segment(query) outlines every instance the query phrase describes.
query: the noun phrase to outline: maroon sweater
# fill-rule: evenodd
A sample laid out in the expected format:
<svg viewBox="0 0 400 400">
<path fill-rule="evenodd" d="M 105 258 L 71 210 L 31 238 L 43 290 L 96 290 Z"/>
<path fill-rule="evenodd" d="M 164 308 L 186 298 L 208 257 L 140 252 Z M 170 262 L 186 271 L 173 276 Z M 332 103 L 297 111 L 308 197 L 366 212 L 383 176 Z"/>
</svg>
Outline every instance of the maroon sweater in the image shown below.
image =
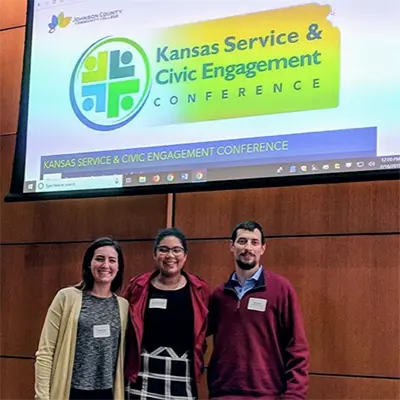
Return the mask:
<svg viewBox="0 0 400 400">
<path fill-rule="evenodd" d="M 231 280 L 216 289 L 210 300 L 210 333 L 214 335 L 214 347 L 208 370 L 208 383 L 211 399 L 235 400 L 246 399 L 273 400 L 271 399 L 302 400 L 306 398 L 308 386 L 309 352 L 299 305 L 295 291 L 287 279 L 264 269 L 255 287 L 244 295 L 239 301 Z M 248 310 L 249 303 L 259 309 L 265 307 L 265 311 Z M 266 299 L 258 302 L 250 299 Z"/>
</svg>

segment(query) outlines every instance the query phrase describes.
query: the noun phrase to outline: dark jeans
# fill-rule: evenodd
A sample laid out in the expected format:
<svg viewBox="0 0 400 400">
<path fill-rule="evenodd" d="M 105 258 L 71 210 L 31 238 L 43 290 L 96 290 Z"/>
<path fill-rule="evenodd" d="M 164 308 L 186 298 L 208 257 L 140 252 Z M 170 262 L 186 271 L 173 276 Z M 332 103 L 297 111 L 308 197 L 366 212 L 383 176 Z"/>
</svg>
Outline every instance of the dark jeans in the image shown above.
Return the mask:
<svg viewBox="0 0 400 400">
<path fill-rule="evenodd" d="M 70 396 L 70 400 L 113 400 L 113 393 L 112 389 L 100 390 L 80 390 L 72 388 L 71 387 Z"/>
</svg>

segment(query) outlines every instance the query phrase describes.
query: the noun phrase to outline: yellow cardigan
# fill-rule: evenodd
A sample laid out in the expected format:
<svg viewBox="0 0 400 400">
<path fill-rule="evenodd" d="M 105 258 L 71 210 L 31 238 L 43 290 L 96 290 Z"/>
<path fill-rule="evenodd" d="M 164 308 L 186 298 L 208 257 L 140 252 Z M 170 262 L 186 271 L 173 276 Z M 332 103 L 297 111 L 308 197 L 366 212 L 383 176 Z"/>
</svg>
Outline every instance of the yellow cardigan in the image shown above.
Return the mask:
<svg viewBox="0 0 400 400">
<path fill-rule="evenodd" d="M 48 311 L 42 331 L 36 356 L 35 369 L 35 400 L 68 400 L 70 396 L 70 390 L 74 360 L 78 323 L 82 301 L 82 291 L 72 286 L 59 291 L 55 297 Z M 125 348 L 125 337 L 129 306 L 126 300 L 118 296 L 121 324 L 121 337 L 114 384 L 114 400 L 124 400 L 124 376 L 123 371 Z"/>
</svg>

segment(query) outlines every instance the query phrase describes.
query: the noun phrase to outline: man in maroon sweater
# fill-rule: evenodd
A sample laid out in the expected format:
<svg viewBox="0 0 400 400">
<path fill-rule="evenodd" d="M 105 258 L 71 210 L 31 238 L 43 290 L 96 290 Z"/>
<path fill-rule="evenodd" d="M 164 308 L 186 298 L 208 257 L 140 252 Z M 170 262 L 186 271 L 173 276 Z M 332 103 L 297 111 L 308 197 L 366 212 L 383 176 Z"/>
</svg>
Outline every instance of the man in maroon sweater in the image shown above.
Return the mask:
<svg viewBox="0 0 400 400">
<path fill-rule="evenodd" d="M 216 289 L 211 297 L 210 306 L 209 334 L 214 334 L 214 346 L 208 370 L 208 383 L 210 399 L 231 400 L 257 399 L 262 400 L 305 400 L 308 388 L 309 350 L 298 300 L 294 289 L 287 279 L 275 273 L 270 272 L 260 265 L 260 258 L 266 247 L 263 229 L 257 222 L 245 221 L 236 226 L 231 236 L 231 251 L 234 255 L 235 269 L 227 282 Z"/>
</svg>

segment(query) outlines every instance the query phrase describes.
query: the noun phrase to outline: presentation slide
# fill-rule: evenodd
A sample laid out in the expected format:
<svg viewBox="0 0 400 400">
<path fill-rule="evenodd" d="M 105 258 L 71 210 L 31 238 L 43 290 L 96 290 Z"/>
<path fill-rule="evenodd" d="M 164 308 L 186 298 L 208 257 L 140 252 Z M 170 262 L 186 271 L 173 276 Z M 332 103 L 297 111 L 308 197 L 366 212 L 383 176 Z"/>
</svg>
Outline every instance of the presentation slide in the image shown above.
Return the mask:
<svg viewBox="0 0 400 400">
<path fill-rule="evenodd" d="M 27 193 L 103 189 L 137 186 L 223 181 L 388 169 L 400 168 L 400 103 L 399 0 L 368 1 L 330 0 L 325 1 L 279 0 L 208 1 L 188 0 L 35 0 L 33 13 L 24 179 L 23 191 Z"/>
</svg>

